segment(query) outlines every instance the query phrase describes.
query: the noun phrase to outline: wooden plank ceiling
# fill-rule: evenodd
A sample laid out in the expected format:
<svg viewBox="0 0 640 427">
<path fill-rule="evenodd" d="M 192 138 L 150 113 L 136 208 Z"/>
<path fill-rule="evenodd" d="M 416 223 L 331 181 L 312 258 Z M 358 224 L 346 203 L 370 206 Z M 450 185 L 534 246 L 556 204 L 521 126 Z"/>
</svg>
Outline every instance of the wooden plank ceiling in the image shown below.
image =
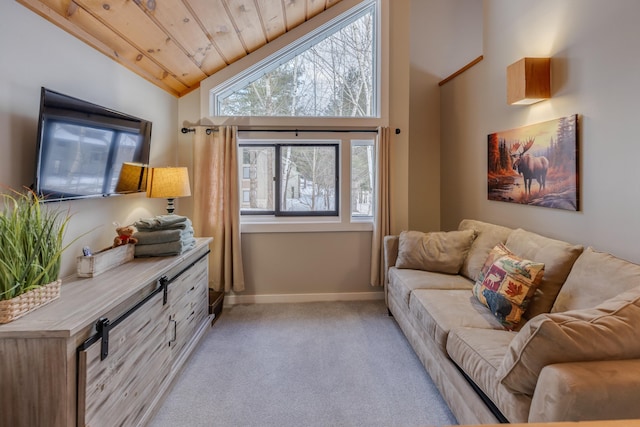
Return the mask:
<svg viewBox="0 0 640 427">
<path fill-rule="evenodd" d="M 197 88 L 202 80 L 257 49 L 342 0 L 18 0 L 17 1 L 144 78 L 176 96 L 181 96 Z"/>
</svg>

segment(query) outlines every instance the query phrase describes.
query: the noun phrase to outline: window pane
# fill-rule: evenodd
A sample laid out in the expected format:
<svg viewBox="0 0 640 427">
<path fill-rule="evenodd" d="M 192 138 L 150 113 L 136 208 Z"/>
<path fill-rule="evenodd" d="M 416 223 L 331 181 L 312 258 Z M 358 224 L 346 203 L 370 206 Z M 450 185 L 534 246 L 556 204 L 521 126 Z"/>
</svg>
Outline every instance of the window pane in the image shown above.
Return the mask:
<svg viewBox="0 0 640 427">
<path fill-rule="evenodd" d="M 379 113 L 376 109 L 376 71 L 375 41 L 376 29 L 375 6 L 371 5 L 350 20 L 340 22 L 341 27 L 336 27 L 311 46 L 305 45 L 292 51 L 287 57 L 269 62 L 253 75 L 216 95 L 216 110 L 212 115 L 231 116 L 329 117 L 375 117 Z"/>
<path fill-rule="evenodd" d="M 375 170 L 375 154 L 373 141 L 352 141 L 351 164 L 351 207 L 352 217 L 369 217 L 373 216 L 374 197 Z"/>
<path fill-rule="evenodd" d="M 243 160 L 242 168 L 243 174 L 240 185 L 243 196 L 240 209 L 246 212 L 257 211 L 274 211 L 275 189 L 274 177 L 275 175 L 275 148 L 271 146 L 262 147 L 258 146 L 240 146 L 238 158 Z"/>
<path fill-rule="evenodd" d="M 281 195 L 281 203 L 280 210 L 284 212 L 326 212 L 337 211 L 337 194 L 336 190 L 337 182 L 337 146 L 285 146 L 280 147 Z"/>
</svg>

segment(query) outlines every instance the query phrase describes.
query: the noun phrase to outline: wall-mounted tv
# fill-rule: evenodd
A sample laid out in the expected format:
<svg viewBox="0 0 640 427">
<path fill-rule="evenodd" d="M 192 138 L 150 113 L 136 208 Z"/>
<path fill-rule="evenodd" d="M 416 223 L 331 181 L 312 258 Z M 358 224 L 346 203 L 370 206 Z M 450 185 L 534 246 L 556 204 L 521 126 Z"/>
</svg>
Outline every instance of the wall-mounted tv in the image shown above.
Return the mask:
<svg viewBox="0 0 640 427">
<path fill-rule="evenodd" d="M 146 191 L 146 167 L 133 168 L 139 171 L 139 179 L 135 179 L 135 185 L 125 185 L 121 173 L 132 169 L 127 166 L 147 166 L 149 159 L 152 122 L 145 120 L 47 89 L 43 87 L 41 91 L 41 99 L 38 130 L 34 192 L 45 201 L 62 200 L 95 197 L 103 197 L 119 194 Z"/>
</svg>

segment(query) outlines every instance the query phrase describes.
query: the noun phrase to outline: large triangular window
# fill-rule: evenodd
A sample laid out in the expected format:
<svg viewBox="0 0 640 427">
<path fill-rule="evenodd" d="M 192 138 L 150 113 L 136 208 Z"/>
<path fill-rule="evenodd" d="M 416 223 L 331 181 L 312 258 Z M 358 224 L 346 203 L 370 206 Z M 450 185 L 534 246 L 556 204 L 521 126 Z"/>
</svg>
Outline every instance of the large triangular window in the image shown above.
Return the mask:
<svg viewBox="0 0 640 427">
<path fill-rule="evenodd" d="M 370 0 L 365 2 L 312 33 L 290 45 L 212 90 L 211 104 L 213 116 L 306 117 L 379 117 L 377 57 L 377 0 Z"/>
</svg>

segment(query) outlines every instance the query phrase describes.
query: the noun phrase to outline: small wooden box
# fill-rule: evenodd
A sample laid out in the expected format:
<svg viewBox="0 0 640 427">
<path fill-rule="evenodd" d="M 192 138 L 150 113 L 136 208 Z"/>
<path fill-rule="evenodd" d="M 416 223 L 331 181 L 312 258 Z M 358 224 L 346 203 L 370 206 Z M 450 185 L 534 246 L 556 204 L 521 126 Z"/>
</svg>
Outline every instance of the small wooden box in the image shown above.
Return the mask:
<svg viewBox="0 0 640 427">
<path fill-rule="evenodd" d="M 77 275 L 80 277 L 93 277 L 111 269 L 134 259 L 135 249 L 134 244 L 126 244 L 115 248 L 109 248 L 96 253 L 90 256 L 83 256 L 77 257 Z"/>
</svg>

